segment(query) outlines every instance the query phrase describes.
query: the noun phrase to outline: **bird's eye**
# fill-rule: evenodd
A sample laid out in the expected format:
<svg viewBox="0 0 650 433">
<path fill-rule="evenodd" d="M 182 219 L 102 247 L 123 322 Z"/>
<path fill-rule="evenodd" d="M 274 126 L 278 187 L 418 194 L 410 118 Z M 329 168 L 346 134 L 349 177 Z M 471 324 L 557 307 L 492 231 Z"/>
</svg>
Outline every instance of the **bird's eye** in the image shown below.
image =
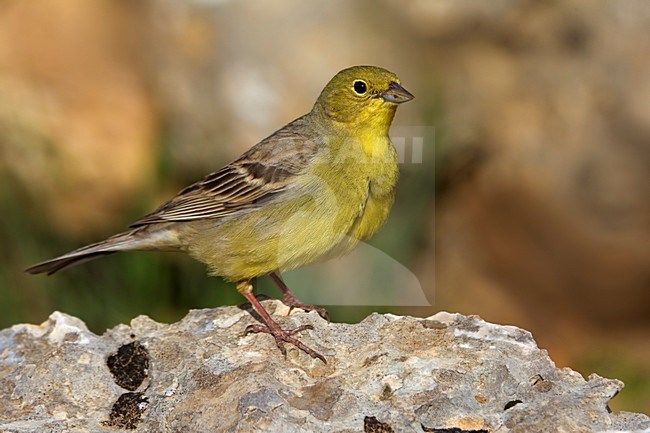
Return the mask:
<svg viewBox="0 0 650 433">
<path fill-rule="evenodd" d="M 367 89 L 367 85 L 364 81 L 360 80 L 356 80 L 353 84 L 353 88 L 356 93 L 360 95 L 362 95 L 366 93 Z"/>
</svg>

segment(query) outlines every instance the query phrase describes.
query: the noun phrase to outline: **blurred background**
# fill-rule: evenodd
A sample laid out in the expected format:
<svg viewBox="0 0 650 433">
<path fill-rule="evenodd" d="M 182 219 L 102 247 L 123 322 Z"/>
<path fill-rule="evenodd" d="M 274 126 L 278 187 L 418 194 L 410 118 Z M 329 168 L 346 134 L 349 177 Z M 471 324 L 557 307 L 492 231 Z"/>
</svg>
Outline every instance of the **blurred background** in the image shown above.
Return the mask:
<svg viewBox="0 0 650 433">
<path fill-rule="evenodd" d="M 414 275 L 432 306 L 330 306 L 333 321 L 358 321 L 373 310 L 426 316 L 443 309 L 482 316 L 485 320 L 527 328 L 560 366 L 623 380 L 627 389 L 611 403 L 612 409 L 650 412 L 650 41 L 650 9 L 644 0 L 611 1 L 497 0 L 488 2 L 407 0 L 302 2 L 297 0 L 188 1 L 62 0 L 55 2 L 0 1 L 0 329 L 21 322 L 42 323 L 54 309 L 81 317 L 96 333 L 144 313 L 167 323 L 181 318 L 191 309 L 243 302 L 233 287 L 206 275 L 202 265 L 181 254 L 137 253 L 111 256 L 49 277 L 23 274 L 24 267 L 118 232 L 186 186 L 225 164 L 282 125 L 309 110 L 325 83 L 340 69 L 357 64 L 377 64 L 397 73 L 417 99 L 400 107 L 393 126 L 406 138 L 406 151 L 396 203 L 389 222 L 370 243 Z M 291 285 L 302 299 L 310 302 L 310 267 Z M 409 139 L 426 130 L 421 161 L 408 157 Z M 269 281 L 259 280 L 262 291 L 277 296 Z M 400 293 L 399 283 L 387 289 Z"/>
</svg>

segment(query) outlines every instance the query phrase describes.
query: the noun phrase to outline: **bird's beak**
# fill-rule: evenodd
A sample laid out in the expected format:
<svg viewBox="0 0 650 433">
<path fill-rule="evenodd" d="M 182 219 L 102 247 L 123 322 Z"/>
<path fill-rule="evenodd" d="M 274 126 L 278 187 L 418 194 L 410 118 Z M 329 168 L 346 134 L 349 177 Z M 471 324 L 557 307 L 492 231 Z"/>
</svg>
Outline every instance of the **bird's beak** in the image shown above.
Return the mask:
<svg viewBox="0 0 650 433">
<path fill-rule="evenodd" d="M 380 96 L 386 101 L 396 103 L 401 103 L 409 101 L 413 99 L 415 95 L 413 95 L 399 84 L 396 82 L 390 82 L 388 89 L 381 93 Z"/>
</svg>

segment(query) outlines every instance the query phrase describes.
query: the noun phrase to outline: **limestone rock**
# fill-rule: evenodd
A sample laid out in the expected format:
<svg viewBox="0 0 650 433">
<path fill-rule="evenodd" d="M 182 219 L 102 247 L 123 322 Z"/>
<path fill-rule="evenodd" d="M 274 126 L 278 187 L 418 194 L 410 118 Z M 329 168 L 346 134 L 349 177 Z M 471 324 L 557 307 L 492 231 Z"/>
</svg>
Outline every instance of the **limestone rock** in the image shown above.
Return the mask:
<svg viewBox="0 0 650 433">
<path fill-rule="evenodd" d="M 99 336 L 90 332 L 81 320 L 56 311 L 42 326 L 20 324 L 0 332 L 0 432 L 97 432 L 133 429 L 142 432 L 429 432 L 650 431 L 650 417 L 628 413 L 612 414 L 607 402 L 623 388 L 622 382 L 591 375 L 587 380 L 569 368 L 557 369 L 544 350 L 538 348 L 530 333 L 515 327 L 490 324 L 477 317 L 442 312 L 425 319 L 374 314 L 357 324 L 327 323 L 315 313 L 291 312 L 279 301 L 265 301 L 266 306 L 286 328 L 310 323 L 315 329 L 300 334 L 304 342 L 327 356 L 327 365 L 290 347 L 285 360 L 267 334 L 243 335 L 246 326 L 255 322 L 249 311 L 235 306 L 193 311 L 176 324 L 160 324 L 143 315 L 134 319 L 130 326 L 120 325 Z"/>
</svg>

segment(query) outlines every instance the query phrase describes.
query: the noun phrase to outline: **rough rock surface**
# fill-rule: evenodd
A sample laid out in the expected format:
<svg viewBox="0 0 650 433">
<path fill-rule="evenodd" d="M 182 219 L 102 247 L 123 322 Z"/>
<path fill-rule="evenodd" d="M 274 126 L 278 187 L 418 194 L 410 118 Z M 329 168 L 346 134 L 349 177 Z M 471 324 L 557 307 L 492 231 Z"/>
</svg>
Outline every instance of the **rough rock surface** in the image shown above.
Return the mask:
<svg viewBox="0 0 650 433">
<path fill-rule="evenodd" d="M 0 432 L 97 432 L 133 429 L 143 432 L 462 432 L 533 432 L 650 431 L 650 418 L 642 414 L 610 413 L 607 402 L 623 388 L 622 382 L 593 375 L 587 380 L 569 368 L 558 369 L 528 332 L 514 327 L 490 324 L 478 318 L 440 312 L 426 319 L 374 314 L 358 324 L 327 323 L 314 312 L 306 314 L 296 310 L 287 318 L 288 308 L 276 301 L 264 301 L 284 326 L 313 325 L 314 330 L 302 333 L 303 341 L 327 356 L 327 365 L 291 348 L 285 360 L 267 334 L 243 335 L 245 327 L 255 321 L 248 310 L 232 307 L 192 311 L 182 320 L 171 325 L 157 323 L 145 316 L 135 317 L 130 326 L 120 325 L 99 336 L 89 332 L 81 320 L 55 311 L 43 325 L 17 325 L 0 332 Z"/>
</svg>

